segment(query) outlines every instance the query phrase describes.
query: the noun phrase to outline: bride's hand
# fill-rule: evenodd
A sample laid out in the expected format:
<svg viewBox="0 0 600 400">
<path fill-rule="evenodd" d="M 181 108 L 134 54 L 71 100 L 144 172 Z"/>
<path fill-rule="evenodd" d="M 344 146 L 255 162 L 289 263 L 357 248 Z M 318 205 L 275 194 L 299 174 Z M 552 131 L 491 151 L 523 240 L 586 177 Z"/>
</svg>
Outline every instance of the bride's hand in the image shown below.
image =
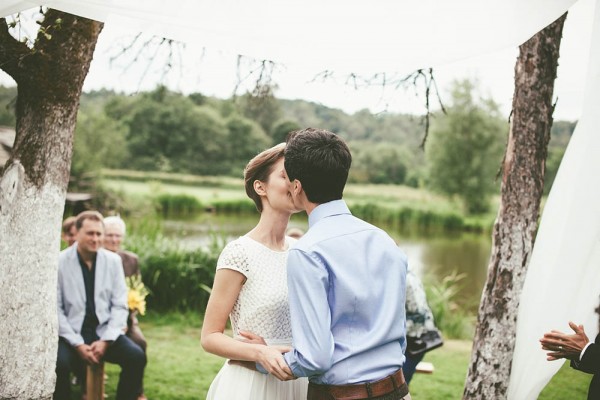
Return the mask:
<svg viewBox="0 0 600 400">
<path fill-rule="evenodd" d="M 240 330 L 239 333 L 243 338 L 244 339 L 237 339 L 239 340 L 246 343 L 265 345 L 268 345 L 262 337 L 251 332 L 247 331 Z"/>
<path fill-rule="evenodd" d="M 260 349 L 257 362 L 259 362 L 267 372 L 273 375 L 280 380 L 284 381 L 296 379 L 284 358 L 283 359 L 282 353 L 291 352 L 292 348 L 288 346 L 265 346 Z"/>
</svg>

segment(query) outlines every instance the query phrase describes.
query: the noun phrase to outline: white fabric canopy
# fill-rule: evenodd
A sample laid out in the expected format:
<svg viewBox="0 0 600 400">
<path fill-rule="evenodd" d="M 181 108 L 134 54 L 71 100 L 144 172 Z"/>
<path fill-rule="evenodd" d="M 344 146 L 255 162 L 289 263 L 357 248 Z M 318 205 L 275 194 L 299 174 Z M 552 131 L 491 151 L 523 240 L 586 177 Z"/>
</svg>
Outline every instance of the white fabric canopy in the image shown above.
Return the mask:
<svg viewBox="0 0 600 400">
<path fill-rule="evenodd" d="M 418 68 L 429 67 L 510 47 L 516 47 L 564 13 L 577 0 L 505 0 L 501 1 L 461 0 L 446 1 L 434 0 L 315 0 L 293 1 L 259 0 L 182 0 L 174 2 L 163 0 L 47 0 L 43 4 L 71 13 L 182 41 L 199 43 L 207 47 L 314 70 L 329 70 L 367 74 L 381 72 L 410 72 Z M 30 0 L 4 0 L 0 10 L 1 16 L 42 3 Z"/>
<path fill-rule="evenodd" d="M 270 0 L 182 0 L 175 2 L 160 0 L 47 0 L 44 5 L 111 24 L 121 24 L 137 30 L 186 42 L 313 70 L 362 73 L 395 72 L 407 73 L 418 68 L 434 66 L 510 47 L 516 47 L 564 13 L 577 0 L 378 0 L 309 0 L 289 2 Z M 597 318 L 593 313 L 600 291 L 600 185 L 596 182 L 600 168 L 600 134 L 600 115 L 595 109 L 600 101 L 600 0 L 597 0 L 592 52 L 584 111 L 564 158 L 545 209 L 523 291 L 519 313 L 517 341 L 508 398 L 518 400 L 534 399 L 561 364 L 547 362 L 537 340 L 547 330 L 566 327 L 569 319 L 584 323 L 590 336 L 596 333 Z M 0 15 L 5 16 L 40 5 L 38 0 L 1 0 Z"/>
<path fill-rule="evenodd" d="M 600 1 L 596 1 L 596 7 L 586 90 L 582 116 L 571 139 L 544 209 L 543 215 L 521 297 L 518 318 L 518 331 L 509 389 L 509 399 L 520 400 L 536 399 L 540 392 L 554 374 L 563 365 L 562 361 L 548 362 L 538 340 L 547 332 L 554 329 L 572 333 L 568 325 L 569 320 L 583 325 L 588 336 L 593 341 L 598 331 L 598 316 L 594 311 L 600 301 L 600 160 L 600 114 L 597 109 L 600 104 L 600 13 Z"/>
</svg>

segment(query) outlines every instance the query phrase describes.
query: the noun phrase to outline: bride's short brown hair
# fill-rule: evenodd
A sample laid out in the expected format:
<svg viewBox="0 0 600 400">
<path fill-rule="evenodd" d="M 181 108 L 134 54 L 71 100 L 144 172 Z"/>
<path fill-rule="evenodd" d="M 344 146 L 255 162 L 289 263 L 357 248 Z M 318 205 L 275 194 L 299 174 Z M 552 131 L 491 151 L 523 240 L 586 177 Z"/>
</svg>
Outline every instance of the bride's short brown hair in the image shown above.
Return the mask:
<svg viewBox="0 0 600 400">
<path fill-rule="evenodd" d="M 244 179 L 246 192 L 249 198 L 253 200 L 258 211 L 261 212 L 263 208 L 261 199 L 254 189 L 254 182 L 258 180 L 265 183 L 273 169 L 274 164 L 282 158 L 284 157 L 285 143 L 281 143 L 261 152 L 249 161 L 244 170 Z"/>
</svg>

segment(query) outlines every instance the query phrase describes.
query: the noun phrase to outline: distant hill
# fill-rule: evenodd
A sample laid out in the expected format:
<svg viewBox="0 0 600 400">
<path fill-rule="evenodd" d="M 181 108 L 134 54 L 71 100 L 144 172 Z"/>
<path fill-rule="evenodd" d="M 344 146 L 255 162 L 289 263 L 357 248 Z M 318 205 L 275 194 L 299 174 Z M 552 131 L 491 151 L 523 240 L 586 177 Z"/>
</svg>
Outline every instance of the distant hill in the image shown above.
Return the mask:
<svg viewBox="0 0 600 400">
<path fill-rule="evenodd" d="M 387 113 L 373 114 L 367 110 L 362 110 L 352 114 L 348 114 L 341 110 L 324 106 L 316 103 L 303 100 L 288 100 L 278 99 L 284 119 L 296 122 L 300 127 L 319 127 L 327 129 L 339 134 L 347 140 L 352 141 L 389 142 L 402 145 L 415 150 L 421 142 L 424 134 L 424 125 L 421 116 L 403 114 Z M 0 125 L 14 126 L 14 108 L 16 97 L 16 87 L 5 87 L 0 85 Z M 80 106 L 92 109 L 102 107 L 107 102 L 113 98 L 126 95 L 103 89 L 101 90 L 83 93 Z M 565 147 L 576 126 L 576 122 L 558 120 L 553 122 L 551 146 Z M 217 104 L 230 102 L 230 100 L 207 97 L 202 101 Z"/>
<path fill-rule="evenodd" d="M 353 141 L 388 142 L 404 145 L 410 148 L 418 148 L 424 135 L 424 125 L 420 116 L 404 114 L 382 113 L 376 115 L 365 109 L 350 115 L 341 110 L 302 100 L 279 100 L 285 118 L 297 122 L 302 127 L 317 127 L 324 128 L 339 134 L 347 140 Z"/>
</svg>

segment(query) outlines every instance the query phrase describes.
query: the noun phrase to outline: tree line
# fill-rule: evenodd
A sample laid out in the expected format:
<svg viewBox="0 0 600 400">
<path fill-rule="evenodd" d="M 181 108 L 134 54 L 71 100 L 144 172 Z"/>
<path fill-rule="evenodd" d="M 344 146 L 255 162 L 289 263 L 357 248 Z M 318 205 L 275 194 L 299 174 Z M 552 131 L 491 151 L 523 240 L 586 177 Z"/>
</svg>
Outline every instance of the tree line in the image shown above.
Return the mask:
<svg viewBox="0 0 600 400">
<path fill-rule="evenodd" d="M 350 115 L 340 110 L 301 100 L 285 100 L 274 97 L 275 87 L 268 87 L 258 96 L 247 94 L 227 99 L 219 99 L 196 93 L 185 96 L 160 86 L 152 91 L 129 95 L 103 90 L 89 92 L 82 95 L 76 130 L 71 173 L 73 186 L 96 174 L 102 167 L 209 175 L 225 175 L 240 176 L 247 161 L 264 148 L 283 141 L 290 131 L 309 126 L 326 128 L 342 136 L 350 145 L 354 158 L 349 181 L 356 183 L 397 184 L 426 188 L 463 199 L 468 212 L 477 213 L 487 211 L 490 195 L 497 193 L 499 185 L 495 178 L 501 162 L 508 131 L 508 123 L 493 100 L 479 95 L 476 82 L 466 80 L 454 82 L 450 90 L 450 100 L 446 107 L 446 113 L 437 112 L 433 114 L 431 129 L 425 148 L 419 148 L 426 130 L 419 116 L 388 113 L 375 115 L 365 109 Z M 557 121 L 553 124 L 546 173 L 546 188 L 550 187 L 567 144 L 575 126 L 575 122 Z M 15 124 L 14 108 L 17 88 L 0 86 L 0 125 L 11 126 Z"/>
</svg>

